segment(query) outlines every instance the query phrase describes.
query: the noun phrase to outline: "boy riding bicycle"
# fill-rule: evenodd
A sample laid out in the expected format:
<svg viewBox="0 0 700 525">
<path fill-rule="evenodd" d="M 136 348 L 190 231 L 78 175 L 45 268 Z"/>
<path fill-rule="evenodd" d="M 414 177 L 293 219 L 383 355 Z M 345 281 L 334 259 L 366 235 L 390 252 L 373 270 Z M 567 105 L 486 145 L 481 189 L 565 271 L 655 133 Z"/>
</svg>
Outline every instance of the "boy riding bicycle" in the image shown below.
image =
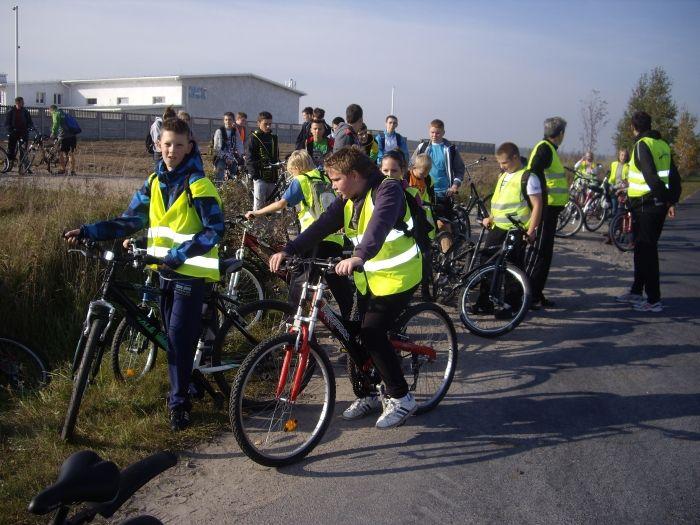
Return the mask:
<svg viewBox="0 0 700 525">
<path fill-rule="evenodd" d="M 383 411 L 376 423 L 377 428 L 383 429 L 401 425 L 416 409 L 417 405 L 404 378 L 399 359 L 387 336 L 388 330 L 408 304 L 422 277 L 420 252 L 414 239 L 396 226 L 413 224 L 400 181 L 383 177 L 377 170 L 376 165 L 360 150 L 348 146 L 333 154 L 325 161 L 325 168 L 339 196 L 315 222 L 295 239 L 286 245 L 284 251 L 273 255 L 270 260 L 270 271 L 277 271 L 285 257 L 306 252 L 308 247 L 342 228 L 355 247 L 352 257 L 340 261 L 334 269 L 337 274 L 343 276 L 353 275 L 358 293 L 358 308 L 361 318 L 359 333 L 364 353 L 350 356 L 360 369 L 371 358 L 385 386 L 386 395 L 383 402 Z M 358 419 L 382 407 L 382 399 L 368 388 L 363 396 L 355 400 L 343 414 L 344 419 Z"/>
</svg>

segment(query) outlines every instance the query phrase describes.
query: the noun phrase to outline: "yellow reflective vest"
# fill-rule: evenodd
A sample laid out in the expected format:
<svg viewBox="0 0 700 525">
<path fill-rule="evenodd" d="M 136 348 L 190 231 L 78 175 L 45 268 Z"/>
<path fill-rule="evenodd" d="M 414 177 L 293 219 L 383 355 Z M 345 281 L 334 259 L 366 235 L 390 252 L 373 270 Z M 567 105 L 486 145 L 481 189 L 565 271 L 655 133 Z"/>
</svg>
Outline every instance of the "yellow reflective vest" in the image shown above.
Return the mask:
<svg viewBox="0 0 700 525">
<path fill-rule="evenodd" d="M 613 185 L 616 183 L 616 175 L 618 167 L 621 163 L 618 161 L 613 161 L 610 166 L 610 174 L 608 178 L 608 182 Z M 629 164 L 630 163 L 626 163 L 622 165 L 622 181 L 628 181 Z"/>
<path fill-rule="evenodd" d="M 542 140 L 532 150 L 528 163 L 527 170 L 531 169 L 533 160 L 536 153 L 540 146 L 544 144 L 550 148 L 552 156 L 552 162 L 544 171 L 547 189 L 547 204 L 551 206 L 565 206 L 569 199 L 569 194 L 568 183 L 563 165 L 554 146 L 547 140 Z"/>
<path fill-rule="evenodd" d="M 669 183 L 669 176 L 671 164 L 671 153 L 669 145 L 664 141 L 660 139 L 655 139 L 648 137 L 643 137 L 637 141 L 633 149 L 629 165 L 628 180 L 628 196 L 631 198 L 638 198 L 650 193 L 651 189 L 646 183 L 642 173 L 635 163 L 634 154 L 638 148 L 641 141 L 648 146 L 653 158 L 655 166 L 658 176 L 668 189 Z"/>
<path fill-rule="evenodd" d="M 159 184 L 158 178 L 154 172 L 150 180 L 150 198 L 147 254 L 162 258 L 166 256 L 170 250 L 189 240 L 193 240 L 194 235 L 202 231 L 203 225 L 195 208 L 188 200 L 187 192 L 183 191 L 167 211 Z M 179 274 L 190 277 L 203 278 L 209 282 L 215 282 L 220 280 L 219 266 L 218 247 L 214 247 L 206 254 L 186 259 L 184 263 L 173 271 Z M 221 206 L 221 200 L 216 189 L 210 180 L 206 178 L 202 178 L 189 185 L 192 198 L 205 197 L 214 197 Z"/>
<path fill-rule="evenodd" d="M 491 208 L 493 223 L 495 227 L 503 230 L 507 230 L 513 227 L 513 224 L 506 215 L 515 214 L 514 218 L 522 222 L 526 229 L 529 225 L 531 216 L 531 210 L 528 201 L 524 198 L 522 190 L 523 186 L 522 176 L 526 175 L 529 177 L 530 173 L 524 168 L 512 174 L 504 173 L 499 177 L 491 202 Z M 507 181 L 504 180 L 509 177 Z"/>
</svg>

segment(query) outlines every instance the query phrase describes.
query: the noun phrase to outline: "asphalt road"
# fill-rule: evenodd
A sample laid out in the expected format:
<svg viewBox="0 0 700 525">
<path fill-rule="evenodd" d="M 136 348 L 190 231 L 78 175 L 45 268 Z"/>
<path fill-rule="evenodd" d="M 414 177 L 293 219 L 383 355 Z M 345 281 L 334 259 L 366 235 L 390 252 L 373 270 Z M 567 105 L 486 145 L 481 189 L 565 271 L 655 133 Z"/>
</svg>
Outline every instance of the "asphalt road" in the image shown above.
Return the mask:
<svg viewBox="0 0 700 525">
<path fill-rule="evenodd" d="M 373 429 L 374 418 L 349 423 L 338 416 L 352 399 L 340 364 L 337 370 L 339 390 L 336 415 L 324 440 L 303 463 L 282 469 L 267 469 L 252 462 L 240 453 L 230 433 L 183 455 L 180 465 L 143 488 L 129 512 L 148 511 L 168 523 L 530 523 L 534 524 L 599 523 L 700 523 L 700 286 L 698 258 L 700 241 L 700 194 L 680 207 L 678 219 L 668 222 L 661 241 L 662 294 L 668 310 L 660 314 L 640 314 L 612 300 L 631 283 L 631 254 L 621 254 L 600 242 L 599 234 L 584 234 L 558 243 L 549 289 L 558 308 L 532 314 L 515 332 L 495 341 L 480 339 L 461 330 L 459 370 L 447 399 L 432 413 L 410 419 L 406 426 L 386 432 Z"/>
</svg>

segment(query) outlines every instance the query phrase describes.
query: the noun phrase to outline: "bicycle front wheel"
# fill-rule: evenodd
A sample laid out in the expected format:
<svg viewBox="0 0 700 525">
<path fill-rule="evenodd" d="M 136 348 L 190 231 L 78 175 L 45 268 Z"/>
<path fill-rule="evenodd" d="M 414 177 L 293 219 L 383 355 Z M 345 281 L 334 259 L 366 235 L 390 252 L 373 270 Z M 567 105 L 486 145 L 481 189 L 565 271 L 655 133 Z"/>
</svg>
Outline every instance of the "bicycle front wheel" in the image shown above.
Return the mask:
<svg viewBox="0 0 700 525">
<path fill-rule="evenodd" d="M 18 171 L 20 175 L 25 174 L 29 174 L 33 166 L 36 153 L 37 152 L 33 149 L 27 151 L 22 157 L 18 166 Z"/>
<path fill-rule="evenodd" d="M 585 229 L 591 232 L 597 231 L 603 224 L 608 217 L 608 210 L 610 209 L 603 206 L 603 199 L 598 198 L 590 203 L 584 214 L 583 220 Z"/>
<path fill-rule="evenodd" d="M 237 370 L 245 358 L 260 341 L 284 333 L 287 326 L 286 322 L 294 315 L 294 307 L 286 302 L 274 300 L 263 300 L 245 304 L 236 310 L 228 313 L 217 334 L 214 344 L 212 360 L 212 367 L 226 367 L 222 370 L 213 372 L 214 379 L 222 393 L 228 398 L 230 392 L 230 386 Z"/>
<path fill-rule="evenodd" d="M 99 343 L 99 339 L 106 326 L 106 319 L 97 318 L 92 321 L 87 338 L 81 361 L 74 379 L 72 392 L 61 435 L 62 440 L 70 440 L 73 435 L 78 414 L 82 400 L 92 368 L 93 362 Z"/>
<path fill-rule="evenodd" d="M 615 246 L 621 251 L 626 252 L 634 249 L 634 237 L 632 229 L 632 219 L 629 213 L 624 212 L 616 215 L 610 223 L 609 232 L 610 237 Z"/>
<path fill-rule="evenodd" d="M 122 381 L 135 381 L 140 379 L 153 369 L 156 361 L 157 351 L 157 346 L 153 343 L 140 331 L 132 327 L 124 317 L 115 330 L 111 347 L 112 369 L 116 379 Z"/>
<path fill-rule="evenodd" d="M 6 173 L 9 171 L 10 165 L 10 161 L 7 153 L 4 149 L 0 147 L 0 173 Z"/>
<path fill-rule="evenodd" d="M 259 301 L 264 299 L 264 290 L 259 278 L 255 274 L 252 267 L 246 265 L 238 271 L 229 275 L 226 288 L 226 295 L 240 304 L 245 304 L 254 301 Z"/>
<path fill-rule="evenodd" d="M 42 387 L 48 381 L 48 373 L 43 360 L 38 354 L 20 342 L 5 338 L 0 338 L 0 407 L 4 404 L 6 398 L 24 396 Z"/>
<path fill-rule="evenodd" d="M 417 414 L 426 412 L 434 408 L 445 396 L 454 377 L 458 358 L 456 332 L 453 324 L 446 312 L 436 304 L 428 303 L 419 303 L 408 308 L 397 321 L 398 332 L 393 341 L 395 347 L 401 345 L 397 352 L 401 360 L 401 366 L 410 391 L 414 396 L 418 404 Z M 422 350 L 434 351 L 434 356 L 422 352 Z M 412 345 L 401 344 L 407 342 Z"/>
<path fill-rule="evenodd" d="M 556 231 L 554 236 L 563 237 L 569 237 L 574 235 L 580 231 L 583 225 L 583 213 L 580 206 L 574 201 L 570 200 L 558 216 Z"/>
<path fill-rule="evenodd" d="M 309 358 L 304 370 L 300 370 L 302 387 L 295 400 L 291 400 L 291 393 L 298 367 L 303 366 L 300 353 L 295 350 L 296 334 L 284 334 L 259 344 L 248 356 L 243 363 L 232 388 L 229 411 L 233 433 L 242 451 L 254 461 L 265 466 L 278 467 L 295 463 L 309 454 L 322 438 L 332 418 L 335 401 L 335 378 L 329 358 L 315 342 L 310 342 Z"/>
<path fill-rule="evenodd" d="M 529 281 L 525 273 L 518 268 L 510 264 L 503 268 L 495 264 L 475 268 L 465 279 L 466 284 L 463 291 L 460 303 L 461 309 L 460 319 L 470 332 L 483 337 L 494 337 L 502 335 L 514 329 L 524 318 L 530 306 L 531 300 L 531 293 Z"/>
</svg>

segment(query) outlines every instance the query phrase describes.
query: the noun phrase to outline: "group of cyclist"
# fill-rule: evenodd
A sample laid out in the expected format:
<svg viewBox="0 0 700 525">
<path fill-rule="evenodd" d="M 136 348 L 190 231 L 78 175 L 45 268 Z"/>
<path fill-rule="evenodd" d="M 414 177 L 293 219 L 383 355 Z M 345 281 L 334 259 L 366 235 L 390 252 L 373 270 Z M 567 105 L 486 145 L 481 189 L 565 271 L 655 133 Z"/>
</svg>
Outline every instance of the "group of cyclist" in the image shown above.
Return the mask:
<svg viewBox="0 0 700 525">
<path fill-rule="evenodd" d="M 308 135 L 287 161 L 293 180 L 280 200 L 264 206 L 268 187 L 280 175 L 267 167 L 279 156 L 276 136 L 270 132 L 272 115 L 262 111 L 245 158 L 257 175 L 253 210 L 246 212 L 248 219 L 290 207 L 297 207 L 301 233 L 270 259 L 270 270 L 276 273 L 290 256 L 340 257 L 328 282 L 344 318 L 355 328 L 363 349 L 351 357 L 360 369 L 371 359 L 385 388 L 380 396 L 375 388 L 365 391 L 342 413 L 345 419 L 356 419 L 381 410 L 376 426 L 383 429 L 401 425 L 417 408 L 386 332 L 406 306 L 425 277 L 426 265 L 417 232 L 416 205 L 423 205 L 428 221 L 439 230 L 448 230 L 454 200 L 464 177 L 464 164 L 455 146 L 444 139 L 445 124 L 436 118 L 429 125 L 430 139 L 420 143 L 409 160 L 405 139 L 395 132 L 399 120 L 391 114 L 386 120 L 386 132 L 379 135 L 375 161 L 359 139 L 364 126 L 362 107 L 350 104 L 343 122 L 338 122 L 331 137 L 322 118 L 309 118 Z M 82 239 L 104 240 L 127 236 L 147 227 L 148 253 L 160 258 L 161 309 L 168 342 L 170 424 L 173 430 L 185 429 L 190 422 L 189 384 L 206 285 L 219 280 L 218 249 L 224 230 L 222 203 L 215 186 L 205 175 L 201 157 L 185 120 L 164 118 L 157 143 L 162 158 L 121 217 L 70 230 L 64 236 L 71 245 Z M 543 294 L 551 263 L 557 217 L 568 201 L 568 183 L 557 151 L 564 138 L 566 122 L 558 116 L 544 121 L 544 137 L 524 160 L 515 144 L 506 142 L 495 153 L 502 172 L 492 197 L 490 217 L 483 220 L 489 229 L 486 251 L 501 243 L 515 216 L 525 230 L 524 241 L 538 247 L 531 278 L 536 309 L 553 305 Z M 668 145 L 652 131 L 648 114 L 634 114 L 631 125 L 637 139 L 627 172 L 630 196 L 637 218 L 634 283 L 630 293 L 617 299 L 632 302 L 648 294 L 641 311 L 659 311 L 657 242 L 667 210 L 671 217 L 681 188 Z M 232 114 L 227 114 L 219 136 L 216 167 L 229 165 L 223 148 L 232 147 L 240 136 Z M 306 276 L 298 270 L 289 287 L 292 302 Z M 349 257 L 342 254 L 347 239 L 353 251 Z M 521 264 L 521 250 L 513 252 L 514 264 Z M 317 145 L 326 149 L 324 155 L 315 154 Z"/>
</svg>

